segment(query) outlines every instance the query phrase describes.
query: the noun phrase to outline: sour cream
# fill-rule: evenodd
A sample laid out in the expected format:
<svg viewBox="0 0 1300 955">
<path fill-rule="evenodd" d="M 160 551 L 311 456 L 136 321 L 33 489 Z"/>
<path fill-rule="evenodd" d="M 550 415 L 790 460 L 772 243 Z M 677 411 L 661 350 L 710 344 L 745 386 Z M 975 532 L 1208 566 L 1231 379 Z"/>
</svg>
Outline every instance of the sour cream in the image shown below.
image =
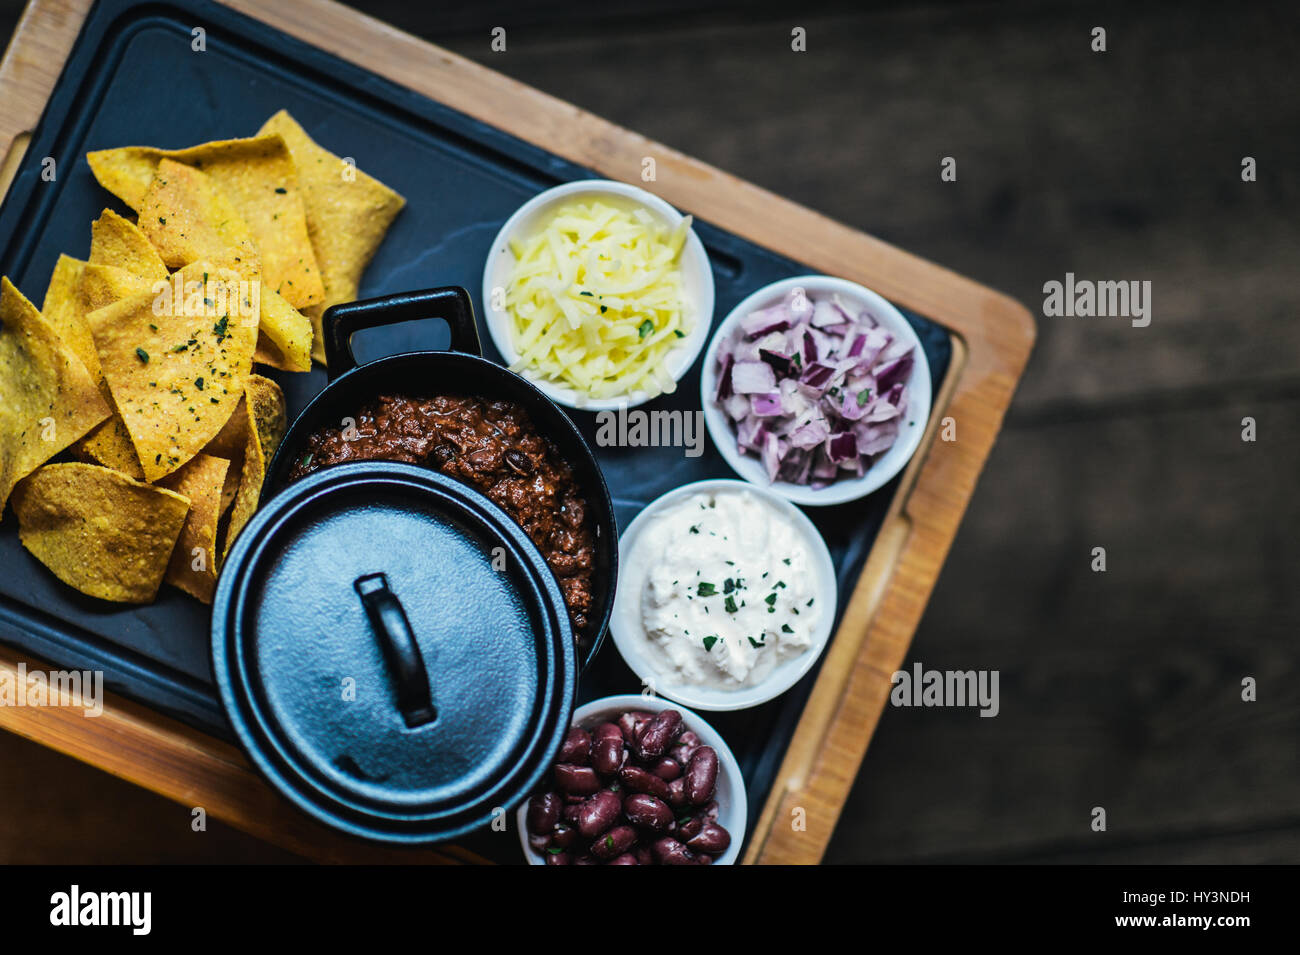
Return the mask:
<svg viewBox="0 0 1300 955">
<path fill-rule="evenodd" d="M 805 652 L 813 645 L 823 611 L 815 599 L 820 590 L 804 533 L 786 515 L 756 493 L 740 487 L 695 493 L 661 509 L 639 536 L 626 561 L 620 586 L 630 588 L 625 597 L 639 601 L 639 633 L 631 637 L 667 683 L 721 689 L 741 689 L 764 680 L 780 662 Z"/>
</svg>

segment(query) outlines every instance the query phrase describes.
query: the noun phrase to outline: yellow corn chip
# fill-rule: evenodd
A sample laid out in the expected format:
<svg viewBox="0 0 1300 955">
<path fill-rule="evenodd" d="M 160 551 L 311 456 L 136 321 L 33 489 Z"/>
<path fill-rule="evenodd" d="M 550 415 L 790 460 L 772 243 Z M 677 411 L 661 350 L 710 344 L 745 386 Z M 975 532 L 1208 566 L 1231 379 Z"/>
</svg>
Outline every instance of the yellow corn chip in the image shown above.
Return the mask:
<svg viewBox="0 0 1300 955">
<path fill-rule="evenodd" d="M 144 280 L 152 281 L 167 278 L 167 267 L 145 233 L 133 223 L 109 209 L 105 209 L 92 227 L 92 242 L 89 262 L 96 265 L 118 267 Z"/>
<path fill-rule="evenodd" d="M 245 439 L 239 486 L 229 514 L 222 552 L 223 562 L 231 547 L 258 507 L 265 475 L 266 459 L 263 453 L 257 431 L 253 425 L 251 417 L 246 415 Z"/>
<path fill-rule="evenodd" d="M 110 415 L 110 411 L 88 370 L 30 302 L 5 277 L 0 282 L 0 511 L 16 483 Z"/>
<path fill-rule="evenodd" d="M 19 521 L 19 537 L 25 548 L 68 585 L 91 596 L 118 602 L 147 603 L 155 597 L 191 504 L 187 498 L 169 490 L 140 483 L 114 471 L 88 464 L 69 463 L 44 466 L 21 482 L 13 493 L 13 506 Z"/>
<path fill-rule="evenodd" d="M 190 509 L 165 574 L 165 580 L 209 605 L 215 588 L 218 567 L 216 541 L 223 489 L 230 461 L 200 453 L 175 472 L 161 480 L 161 485 L 189 499 Z"/>
<path fill-rule="evenodd" d="M 242 397 L 256 340 L 256 313 L 251 311 L 251 295 L 237 274 L 198 261 L 175 274 L 162 296 L 148 291 L 121 300 L 87 315 L 100 361 L 117 409 L 127 427 L 147 480 L 153 482 L 179 468 L 219 433 Z"/>
<path fill-rule="evenodd" d="M 324 285 L 324 300 L 306 310 L 315 330 L 314 358 L 324 361 L 321 317 L 326 307 L 356 300 L 362 275 L 394 219 L 405 203 L 403 197 L 382 183 L 315 143 L 286 110 L 273 115 L 263 126 L 258 135 L 280 134 L 296 162 L 304 197 L 307 225 Z"/>
<path fill-rule="evenodd" d="M 80 290 L 86 263 L 61 254 L 53 273 L 41 309 L 42 316 L 55 331 L 63 342 L 83 364 L 97 383 L 101 374 L 92 336 L 86 322 Z"/>
<path fill-rule="evenodd" d="M 157 164 L 157 173 L 147 187 L 140 204 L 141 228 L 169 268 L 179 268 L 197 261 L 212 260 L 230 250 L 233 265 L 247 275 L 260 271 L 259 260 L 250 230 L 235 206 L 212 178 L 198 170 L 164 158 Z"/>
<path fill-rule="evenodd" d="M 303 199 L 293 158 L 283 140 L 275 134 L 255 138 L 212 142 L 180 150 L 162 150 L 149 147 L 131 147 L 93 152 L 86 157 L 97 180 L 140 214 L 141 228 L 148 231 L 150 213 L 143 209 L 145 194 L 163 158 L 205 171 L 234 205 L 251 232 L 261 258 L 265 283 L 298 309 L 323 301 L 324 289 L 307 227 Z"/>
</svg>

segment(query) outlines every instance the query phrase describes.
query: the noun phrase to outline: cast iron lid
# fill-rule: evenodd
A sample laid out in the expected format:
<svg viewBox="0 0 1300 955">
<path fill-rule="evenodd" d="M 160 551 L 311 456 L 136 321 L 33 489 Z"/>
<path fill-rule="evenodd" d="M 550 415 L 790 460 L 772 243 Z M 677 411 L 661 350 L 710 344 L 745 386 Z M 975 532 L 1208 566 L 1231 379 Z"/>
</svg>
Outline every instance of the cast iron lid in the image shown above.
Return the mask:
<svg viewBox="0 0 1300 955">
<path fill-rule="evenodd" d="M 490 823 L 494 812 L 518 803 L 536 783 L 558 750 L 571 716 L 576 678 L 575 648 L 563 597 L 541 554 L 509 516 L 471 488 L 431 470 L 389 462 L 366 462 L 327 468 L 291 485 L 267 503 L 241 533 L 223 568 L 214 602 L 212 644 L 214 677 L 229 721 L 254 764 L 279 790 L 313 816 L 343 831 L 383 841 L 417 843 L 445 840 Z"/>
</svg>

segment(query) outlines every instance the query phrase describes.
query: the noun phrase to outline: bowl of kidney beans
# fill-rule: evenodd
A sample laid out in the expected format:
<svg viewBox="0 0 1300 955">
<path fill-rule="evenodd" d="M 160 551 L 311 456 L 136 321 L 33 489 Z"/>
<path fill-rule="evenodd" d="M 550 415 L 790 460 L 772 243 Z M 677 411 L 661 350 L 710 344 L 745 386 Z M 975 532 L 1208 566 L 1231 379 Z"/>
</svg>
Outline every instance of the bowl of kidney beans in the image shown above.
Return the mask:
<svg viewBox="0 0 1300 955">
<path fill-rule="evenodd" d="M 656 697 L 620 695 L 594 701 L 576 709 L 567 738 L 542 784 L 518 810 L 517 821 L 525 855 L 533 865 L 686 865 L 733 864 L 739 855 L 747 817 L 747 801 L 739 766 L 720 735 L 693 711 Z"/>
</svg>

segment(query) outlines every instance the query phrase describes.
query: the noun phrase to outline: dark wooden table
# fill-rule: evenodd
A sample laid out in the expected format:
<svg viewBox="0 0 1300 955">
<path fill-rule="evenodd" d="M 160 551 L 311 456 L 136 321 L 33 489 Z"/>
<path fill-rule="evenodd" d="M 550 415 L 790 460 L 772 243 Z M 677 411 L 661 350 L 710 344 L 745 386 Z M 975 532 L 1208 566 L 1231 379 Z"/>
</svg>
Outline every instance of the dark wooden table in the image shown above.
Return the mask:
<svg viewBox="0 0 1300 955">
<path fill-rule="evenodd" d="M 1152 281 L 1155 317 L 1145 330 L 1116 322 L 1040 318 L 1038 347 L 910 654 L 931 668 L 999 668 L 1003 707 L 995 720 L 964 710 L 886 710 L 827 857 L 828 861 L 1296 861 L 1300 854 L 1300 699 L 1295 646 L 1300 615 L 1297 468 L 1300 445 L 1300 340 L 1296 264 L 1300 259 L 1300 104 L 1294 96 L 1294 5 L 1103 4 L 879 6 L 867 12 L 782 5 L 740 15 L 724 4 L 707 12 L 601 14 L 548 23 L 498 3 L 446 17 L 390 0 L 365 5 L 376 16 L 799 202 L 1037 304 L 1045 281 L 1065 275 Z M 0 734 L 0 760 L 23 771 L 0 774 L 0 861 L 286 860 L 286 855 L 219 826 L 185 845 L 158 816 L 169 803 L 7 734 Z M 796 24 L 808 29 L 808 54 L 773 68 Z M 1106 26 L 1109 52 L 1091 53 L 1089 30 Z M 490 52 L 490 27 L 507 27 L 507 53 Z M 957 158 L 958 182 L 939 181 L 941 157 Z M 1258 159 L 1259 181 L 1241 183 L 1240 159 Z M 1239 699 L 1244 676 L 1259 680 L 1259 703 Z M 1108 832 L 1089 830 L 1090 809 L 1107 808 Z M 1107 573 L 1088 570 L 1094 546 L 1107 548 Z M 1241 418 L 1256 418 L 1259 441 L 1241 442 Z"/>
</svg>

